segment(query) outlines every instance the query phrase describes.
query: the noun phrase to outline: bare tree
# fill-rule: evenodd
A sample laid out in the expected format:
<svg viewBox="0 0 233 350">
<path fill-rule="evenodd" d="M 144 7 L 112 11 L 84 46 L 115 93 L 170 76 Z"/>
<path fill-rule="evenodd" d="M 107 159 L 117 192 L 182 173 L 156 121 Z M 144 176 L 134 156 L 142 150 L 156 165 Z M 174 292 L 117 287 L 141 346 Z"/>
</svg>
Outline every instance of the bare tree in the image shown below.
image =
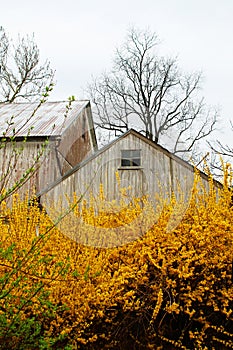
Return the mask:
<svg viewBox="0 0 233 350">
<path fill-rule="evenodd" d="M 3 27 L 0 27 L 0 103 L 6 102 L 11 103 L 15 101 L 34 99 L 41 96 L 42 90 L 50 81 L 53 75 L 53 72 L 50 68 L 50 64 L 47 60 L 44 64 L 40 64 L 39 57 L 39 50 L 37 45 L 34 40 L 34 36 L 19 37 L 18 42 L 15 46 L 7 35 Z"/>
<path fill-rule="evenodd" d="M 157 35 L 148 31 L 142 31 L 131 29 L 123 46 L 116 50 L 114 65 L 111 72 L 102 74 L 100 78 L 93 81 L 88 87 L 90 97 L 95 107 L 94 112 L 97 126 L 103 129 L 121 133 L 132 127 L 142 132 L 150 139 L 156 142 L 165 143 L 168 148 L 175 153 L 185 153 L 193 151 L 200 140 L 206 137 L 213 131 L 217 116 L 217 111 L 207 110 L 203 98 L 197 98 L 201 80 L 201 73 L 185 75 L 179 70 L 176 58 L 167 58 L 156 55 L 155 50 L 158 44 Z"/>
</svg>

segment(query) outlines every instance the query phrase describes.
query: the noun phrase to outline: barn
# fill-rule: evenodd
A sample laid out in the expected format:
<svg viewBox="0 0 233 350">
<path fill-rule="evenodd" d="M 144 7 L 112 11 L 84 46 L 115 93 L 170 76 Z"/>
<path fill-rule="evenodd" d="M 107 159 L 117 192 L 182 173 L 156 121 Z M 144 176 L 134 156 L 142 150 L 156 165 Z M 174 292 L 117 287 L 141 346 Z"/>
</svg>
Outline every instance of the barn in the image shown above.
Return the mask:
<svg viewBox="0 0 233 350">
<path fill-rule="evenodd" d="M 22 191 L 34 191 L 39 192 L 61 178 L 69 170 L 82 161 L 87 157 L 96 152 L 97 145 L 93 123 L 91 109 L 89 101 L 76 101 L 72 102 L 70 107 L 67 101 L 47 102 L 43 104 L 38 108 L 38 103 L 24 103 L 0 104 L 0 133 L 1 137 L 0 158 L 0 189 L 1 191 L 12 186 L 18 181 L 22 179 L 29 168 L 33 169 L 33 174 L 23 187 Z"/>
<path fill-rule="evenodd" d="M 1 106 L 0 115 L 5 116 L 14 115 L 16 129 L 14 142 L 2 142 L 3 146 L 0 150 L 0 157 L 2 172 L 1 177 L 7 169 L 3 166 L 8 164 L 12 153 L 12 146 L 22 150 L 9 174 L 10 181 L 16 181 L 28 168 L 40 149 L 46 142 L 46 148 L 39 165 L 32 177 L 22 188 L 23 193 L 30 191 L 36 194 L 38 200 L 46 210 L 51 220 L 55 222 L 63 233 L 81 243 L 104 247 L 119 246 L 139 237 L 151 227 L 156 221 L 161 212 L 160 200 L 169 199 L 175 194 L 176 198 L 181 199 L 174 207 L 166 229 L 171 229 L 175 227 L 184 214 L 188 206 L 193 187 L 195 170 L 193 166 L 147 138 L 140 133 L 132 129 L 126 132 L 102 148 L 98 150 L 89 101 L 78 101 L 73 104 L 68 114 L 65 102 L 48 103 L 34 113 L 32 104 L 26 105 Z M 97 214 L 99 209 L 99 194 L 100 186 L 105 195 L 107 208 L 106 214 L 111 215 L 118 212 L 112 203 L 121 203 L 123 193 L 126 207 L 132 203 L 134 198 L 149 197 L 149 206 L 142 204 L 143 211 L 130 224 L 109 229 L 83 224 L 70 205 L 75 193 L 77 198 L 95 199 Z M 200 171 L 203 186 L 208 189 L 208 176 Z M 13 130 L 10 122 L 9 130 L 2 137 L 8 140 Z M 1 130 L 6 129 L 6 124 L 1 123 Z M 144 211 L 150 211 L 150 215 L 143 215 Z M 126 232 L 128 225 L 132 228 Z M 27 135 L 27 142 L 23 141 Z"/>
<path fill-rule="evenodd" d="M 80 195 L 85 193 L 86 196 L 91 193 L 97 196 L 101 184 L 106 195 L 109 200 L 117 199 L 119 192 L 119 182 L 121 187 L 125 188 L 129 197 L 147 195 L 152 199 L 156 193 L 165 198 L 169 198 L 173 193 L 189 195 L 193 186 L 194 178 L 194 168 L 192 165 L 171 153 L 169 151 L 145 137 L 140 133 L 132 129 L 119 137 L 78 164 L 51 185 L 44 189 L 40 194 L 44 203 L 56 202 L 62 197 L 65 202 L 65 194 L 70 198 L 74 192 Z M 202 180 L 207 187 L 208 182 L 208 176 L 201 172 Z"/>
<path fill-rule="evenodd" d="M 150 229 L 158 219 L 162 211 L 164 200 L 176 197 L 177 201 L 172 210 L 166 229 L 171 230 L 175 228 L 185 214 L 190 202 L 195 176 L 195 169 L 192 165 L 171 153 L 164 148 L 145 137 L 140 133 L 131 129 L 91 155 L 75 166 L 61 177 L 37 194 L 43 206 L 49 215 L 52 221 L 57 222 L 58 228 L 67 236 L 80 243 L 104 248 L 120 246 L 138 238 Z M 135 204 L 135 196 L 139 199 L 142 212 L 135 217 L 130 223 L 109 227 L 103 227 L 84 221 L 75 208 L 80 209 L 91 204 L 96 216 L 104 211 L 106 218 L 116 215 L 124 208 L 128 208 Z M 200 172 L 201 181 L 199 185 L 201 190 L 208 189 L 209 181 L 207 174 Z M 107 200 L 102 200 L 100 194 L 100 188 Z M 150 200 L 145 202 L 141 196 L 146 196 Z M 76 193 L 76 203 L 71 201 Z M 56 221 L 62 216 L 62 220 Z M 216 181 L 216 186 L 220 185 Z"/>
</svg>

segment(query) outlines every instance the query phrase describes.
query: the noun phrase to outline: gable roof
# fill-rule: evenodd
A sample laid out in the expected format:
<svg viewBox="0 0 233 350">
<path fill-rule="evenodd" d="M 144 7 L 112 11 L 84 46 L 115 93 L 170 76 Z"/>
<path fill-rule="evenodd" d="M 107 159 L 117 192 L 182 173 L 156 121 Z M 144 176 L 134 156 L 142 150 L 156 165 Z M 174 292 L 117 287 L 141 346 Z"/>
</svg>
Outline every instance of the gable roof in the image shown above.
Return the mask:
<svg viewBox="0 0 233 350">
<path fill-rule="evenodd" d="M 93 159 L 97 157 L 108 149 L 112 147 L 113 145 L 129 135 L 133 135 L 154 148 L 158 151 L 161 152 L 166 155 L 170 158 L 173 159 L 184 166 L 192 170 L 194 170 L 194 166 L 193 165 L 172 153 L 162 146 L 149 139 L 145 136 L 139 132 L 132 128 L 122 134 L 118 137 L 113 140 L 106 145 L 101 148 L 93 154 L 80 163 L 79 163 L 66 174 L 64 174 L 64 178 L 70 175 L 77 170 L 83 166 L 88 162 Z M 205 176 L 207 175 L 203 173 Z"/>
<path fill-rule="evenodd" d="M 63 101 L 61 102 L 46 102 L 40 106 L 39 110 L 36 110 L 38 103 L 6 103 L 0 104 L 0 136 L 3 136 L 4 132 L 6 132 L 5 136 L 9 137 L 13 135 L 15 129 L 16 132 L 15 137 L 23 137 L 28 136 L 29 131 L 29 137 L 56 137 L 61 136 L 65 129 L 71 124 L 90 102 L 88 101 L 74 101 L 71 105 L 71 110 L 69 110 L 68 115 L 65 117 L 67 101 Z M 7 121 L 9 121 L 12 117 L 12 125 L 8 126 Z"/>
<path fill-rule="evenodd" d="M 192 171 L 194 171 L 195 167 L 186 161 L 172 153 L 163 147 L 150 140 L 143 135 L 139 132 L 133 129 L 130 129 L 94 153 L 65 173 L 61 178 L 57 180 L 39 193 L 36 195 L 40 196 L 52 189 L 57 185 L 70 176 L 89 162 L 99 156 L 118 142 L 124 138 L 128 137 L 131 134 L 140 139 L 157 150 L 168 156 L 170 158 L 181 164 Z M 208 175 L 201 171 L 199 171 L 202 178 L 208 180 Z M 214 180 L 216 186 L 221 188 L 222 184 L 218 181 Z"/>
</svg>

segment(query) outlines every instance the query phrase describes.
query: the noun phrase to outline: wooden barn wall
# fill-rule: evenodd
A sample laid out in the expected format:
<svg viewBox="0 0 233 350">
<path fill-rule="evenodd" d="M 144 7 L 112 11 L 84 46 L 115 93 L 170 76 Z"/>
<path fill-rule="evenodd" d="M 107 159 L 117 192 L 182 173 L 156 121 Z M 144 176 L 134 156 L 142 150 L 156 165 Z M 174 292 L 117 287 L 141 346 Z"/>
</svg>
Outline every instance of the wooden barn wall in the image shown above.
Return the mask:
<svg viewBox="0 0 233 350">
<path fill-rule="evenodd" d="M 90 129 L 88 117 L 88 108 L 85 108 L 80 114 L 67 128 L 62 135 L 62 138 L 57 148 L 59 155 L 61 158 L 61 170 L 63 174 L 87 157 L 87 156 L 91 154 L 93 150 L 93 146 L 91 140 Z"/>
<path fill-rule="evenodd" d="M 91 120 L 91 112 L 90 107 L 86 107 L 80 114 L 65 130 L 60 141 L 50 139 L 46 149 L 40 160 L 40 167 L 25 185 L 21 188 L 20 193 L 30 193 L 39 192 L 46 188 L 56 180 L 60 179 L 66 171 L 70 170 L 74 166 L 93 152 L 94 152 L 94 146 L 92 140 L 90 120 Z M 8 183 L 6 183 L 4 187 L 8 188 L 13 185 L 19 180 L 25 171 L 33 165 L 39 151 L 45 140 L 29 139 L 26 143 L 17 141 L 16 146 L 19 151 L 22 147 L 23 148 L 13 169 L 11 170 Z M 9 143 L 6 148 L 0 149 L 0 176 L 4 173 L 14 152 L 12 150 L 13 145 Z"/>
<path fill-rule="evenodd" d="M 47 187 L 56 180 L 61 178 L 64 174 L 90 155 L 94 152 L 94 146 L 92 140 L 90 120 L 90 115 L 91 111 L 88 105 L 79 115 L 65 130 L 62 134 L 62 140 L 50 141 L 50 146 L 39 172 L 39 182 L 38 191 L 41 191 Z"/>
<path fill-rule="evenodd" d="M 37 143 L 33 143 L 23 144 L 22 142 L 18 142 L 14 151 L 13 150 L 13 145 L 9 144 L 0 151 L 0 162 L 1 166 L 0 170 L 1 174 L 1 186 L 6 190 L 10 188 L 18 181 L 19 181 L 23 174 L 31 167 L 32 167 L 40 145 Z M 32 192 L 34 188 L 38 186 L 38 177 L 36 174 L 22 187 L 21 192 Z M 8 177 L 8 181 L 4 183 L 3 177 L 6 172 L 8 167 L 10 163 L 11 168 Z M 23 151 L 20 150 L 23 146 Z"/>
<path fill-rule="evenodd" d="M 26 193 L 30 195 L 46 187 L 51 183 L 53 183 L 56 179 L 62 177 L 57 164 L 56 157 L 54 149 L 54 144 L 55 143 L 51 142 L 40 158 L 40 162 L 34 163 L 39 151 L 40 152 L 43 141 L 27 141 L 26 143 L 20 142 L 16 142 L 16 153 L 13 149 L 13 145 L 9 144 L 4 148 L 0 150 L 0 173 L 1 178 L 6 171 L 7 167 L 10 163 L 13 165 L 9 173 L 8 182 L 4 184 L 5 189 L 12 187 L 23 175 L 29 168 L 34 167 L 35 169 L 34 175 L 24 184 L 18 192 L 22 195 Z M 0 184 L 3 185 L 3 179 Z M 18 149 L 18 156 L 17 154 Z"/>
<path fill-rule="evenodd" d="M 48 203 L 55 203 L 59 200 L 63 200 L 66 207 L 66 202 L 65 195 L 70 199 L 75 191 L 78 196 L 84 193 L 86 197 L 92 192 L 96 197 L 101 183 L 108 199 L 117 199 L 119 195 L 119 184 L 117 178 L 116 171 L 119 175 L 121 186 L 127 189 L 129 196 L 140 196 L 147 193 L 153 199 L 156 192 L 161 197 L 170 197 L 172 190 L 178 195 L 181 192 L 190 193 L 193 183 L 194 174 L 193 173 L 193 168 L 181 160 L 179 161 L 159 148 L 154 147 L 148 143 L 132 134 L 129 134 L 125 137 L 120 139 L 96 157 L 91 159 L 70 176 L 64 180 L 42 197 L 42 202 L 47 203 L 46 205 L 51 205 Z M 137 169 L 128 170 L 121 168 L 121 150 L 126 149 L 141 149 L 141 167 Z"/>
<path fill-rule="evenodd" d="M 41 159 L 41 163 L 38 172 L 38 181 L 37 192 L 41 191 L 42 190 L 47 187 L 56 180 L 61 178 L 62 177 L 62 173 L 61 166 L 63 159 L 59 153 L 57 152 L 56 147 L 57 141 L 49 141 L 48 147 L 46 149 Z"/>
</svg>

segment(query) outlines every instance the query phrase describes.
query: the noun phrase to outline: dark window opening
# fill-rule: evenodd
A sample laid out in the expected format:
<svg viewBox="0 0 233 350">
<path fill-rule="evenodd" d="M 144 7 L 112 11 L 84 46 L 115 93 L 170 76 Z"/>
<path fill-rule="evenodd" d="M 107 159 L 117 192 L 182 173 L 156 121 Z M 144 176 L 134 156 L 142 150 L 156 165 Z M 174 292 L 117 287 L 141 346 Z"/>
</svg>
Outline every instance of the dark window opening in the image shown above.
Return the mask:
<svg viewBox="0 0 233 350">
<path fill-rule="evenodd" d="M 141 151 L 139 150 L 122 150 L 121 153 L 121 166 L 126 167 L 137 167 L 141 166 Z"/>
</svg>

